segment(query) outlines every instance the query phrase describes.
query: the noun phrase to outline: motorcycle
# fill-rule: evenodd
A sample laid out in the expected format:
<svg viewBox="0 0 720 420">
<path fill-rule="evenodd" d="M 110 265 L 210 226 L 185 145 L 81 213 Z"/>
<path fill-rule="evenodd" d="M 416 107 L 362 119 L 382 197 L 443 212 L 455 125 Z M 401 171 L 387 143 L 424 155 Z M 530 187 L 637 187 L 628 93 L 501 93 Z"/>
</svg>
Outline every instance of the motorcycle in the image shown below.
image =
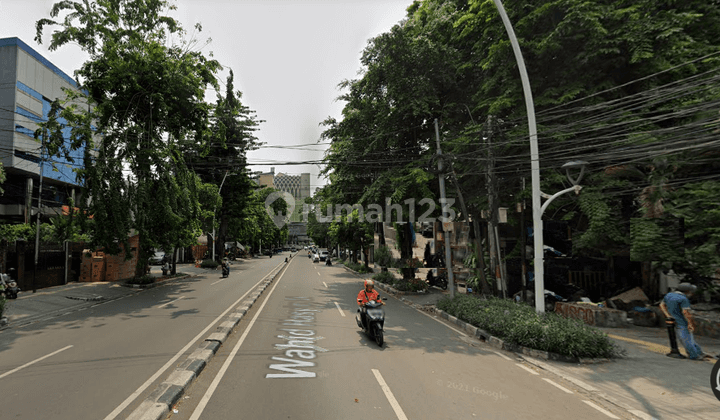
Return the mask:
<svg viewBox="0 0 720 420">
<path fill-rule="evenodd" d="M 429 270 L 426 279 L 428 282 L 429 286 L 435 286 L 440 288 L 447 291 L 448 282 L 443 273 L 436 277 L 433 274 L 433 270 Z"/>
<path fill-rule="evenodd" d="M 229 265 L 230 264 L 223 264 L 222 267 L 222 276 L 223 278 L 227 278 L 229 275 L 230 270 Z"/>
<path fill-rule="evenodd" d="M 375 340 L 379 347 L 383 347 L 383 333 L 385 314 L 382 302 L 370 301 L 364 305 L 362 309 L 358 309 L 358 314 L 356 317 L 356 321 L 359 327 Z M 386 300 L 384 297 L 382 300 Z M 366 315 L 363 317 L 363 313 Z"/>
<path fill-rule="evenodd" d="M 328 266 L 332 266 L 332 263 L 330 258 L 328 258 L 330 257 L 326 258 L 326 264 L 324 265 Z"/>
<path fill-rule="evenodd" d="M 161 269 L 163 274 L 163 276 L 167 276 L 171 270 L 168 262 L 165 262 Z"/>
<path fill-rule="evenodd" d="M 3 293 L 9 299 L 16 299 L 20 290 L 15 280 L 11 279 L 9 274 L 4 274 L 0 274 L 0 293 Z"/>
</svg>

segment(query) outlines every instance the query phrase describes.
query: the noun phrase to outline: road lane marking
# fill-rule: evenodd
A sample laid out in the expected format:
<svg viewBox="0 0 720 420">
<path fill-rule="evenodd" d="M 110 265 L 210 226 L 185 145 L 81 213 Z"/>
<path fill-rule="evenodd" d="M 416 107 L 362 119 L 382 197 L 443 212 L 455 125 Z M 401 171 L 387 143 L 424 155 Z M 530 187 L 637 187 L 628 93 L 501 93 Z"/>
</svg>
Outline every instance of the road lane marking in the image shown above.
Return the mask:
<svg viewBox="0 0 720 420">
<path fill-rule="evenodd" d="M 501 353 L 493 351 L 493 353 L 494 353 L 503 358 L 509 361 L 511 361 L 513 360 L 509 357 Z"/>
<path fill-rule="evenodd" d="M 386 383 L 380 373 L 377 369 L 371 369 L 374 375 L 394 411 L 396 415 L 399 420 L 408 420 L 405 414 Z"/>
<path fill-rule="evenodd" d="M 594 408 L 604 414 L 613 419 L 617 419 L 619 420 L 619 418 L 608 411 L 590 401 L 586 400 L 583 400 L 583 402 Z"/>
<path fill-rule="evenodd" d="M 320 272 L 317 272 L 318 276 L 321 276 Z"/>
<path fill-rule="evenodd" d="M 539 373 L 533 370 L 528 367 L 524 366 L 523 364 L 517 363 L 516 364 L 516 365 L 535 375 L 539 375 Z"/>
<path fill-rule="evenodd" d="M 344 313 L 337 302 L 334 302 L 335 305 L 340 313 L 342 317 L 345 317 L 345 314 Z"/>
<path fill-rule="evenodd" d="M 222 278 L 222 279 L 217 281 L 213 283 L 210 284 L 213 285 L 214 285 L 227 279 L 228 278 Z"/>
<path fill-rule="evenodd" d="M 285 263 L 280 263 L 265 276 L 253 286 L 242 296 L 232 304 L 222 313 L 216 318 L 163 366 L 144 383 L 114 410 L 103 419 L 106 420 L 113 420 L 146 389 L 155 382 L 155 380 L 169 368 L 194 344 L 211 328 L 223 317 L 250 294 L 262 282 L 274 272 L 279 267 Z"/>
<path fill-rule="evenodd" d="M 277 280 L 265 299 L 259 308 L 257 312 L 234 347 L 210 385 L 193 412 L 189 420 L 198 420 L 223 377 L 232 362 L 233 362 L 240 347 L 243 343 L 263 309 L 272 294 L 287 270 L 286 268 Z"/>
<path fill-rule="evenodd" d="M 178 301 L 184 298 L 184 296 L 183 296 L 174 300 L 161 305 L 156 308 L 162 308 L 173 303 Z"/>
<path fill-rule="evenodd" d="M 51 353 L 34 360 L 16 368 L 5 373 L 0 375 L 0 379 L 5 377 L 22 369 L 32 365 L 36 363 L 52 356 L 70 348 L 74 345 L 69 345 L 65 347 L 55 351 Z"/>
<path fill-rule="evenodd" d="M 573 394 L 573 392 L 562 386 L 547 378 L 541 378 L 545 381 L 556 387 L 561 390 L 569 394 Z"/>
<path fill-rule="evenodd" d="M 328 287 L 326 283 L 327 282 L 323 282 L 324 286 L 327 288 Z"/>
<path fill-rule="evenodd" d="M 642 411 L 638 410 L 629 410 L 630 413 L 643 420 L 657 420 L 656 418 Z"/>
</svg>

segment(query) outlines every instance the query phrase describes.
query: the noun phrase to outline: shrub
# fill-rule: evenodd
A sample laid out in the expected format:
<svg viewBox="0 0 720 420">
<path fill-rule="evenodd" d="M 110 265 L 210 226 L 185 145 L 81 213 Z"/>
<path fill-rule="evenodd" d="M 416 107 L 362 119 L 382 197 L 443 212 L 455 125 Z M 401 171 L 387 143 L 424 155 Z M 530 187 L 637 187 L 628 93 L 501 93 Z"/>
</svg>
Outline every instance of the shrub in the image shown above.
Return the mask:
<svg viewBox="0 0 720 420">
<path fill-rule="evenodd" d="M 155 277 L 147 275 L 141 277 L 130 279 L 125 282 L 128 284 L 134 284 L 141 285 L 154 283 L 156 279 Z"/>
<path fill-rule="evenodd" d="M 422 279 L 416 278 L 408 280 L 400 279 L 395 281 L 393 285 L 397 290 L 411 292 L 415 292 L 424 291 L 428 289 L 428 283 Z"/>
<path fill-rule="evenodd" d="M 374 259 L 375 263 L 382 267 L 391 267 L 394 262 L 390 249 L 386 246 L 383 245 L 378 247 L 375 251 L 374 255 Z"/>
<path fill-rule="evenodd" d="M 0 295 L 0 317 L 2 317 L 4 312 L 4 309 L 6 301 L 4 297 Z"/>
<path fill-rule="evenodd" d="M 386 284 L 393 284 L 396 280 L 395 276 L 390 272 L 388 271 L 384 271 L 372 276 L 373 280 Z"/>
<path fill-rule="evenodd" d="M 514 344 L 573 357 L 612 358 L 621 356 L 621 350 L 615 346 L 605 333 L 578 320 L 565 318 L 555 313 L 537 314 L 532 306 L 498 298 L 480 298 L 467 295 L 458 295 L 453 299 L 445 298 L 438 302 L 437 307 L 497 337 Z"/>
<path fill-rule="evenodd" d="M 366 268 L 364 264 L 354 263 L 352 261 L 348 261 L 344 263 L 348 268 L 361 274 L 366 273 L 372 272 L 372 268 L 367 267 Z"/>
<path fill-rule="evenodd" d="M 211 259 L 205 259 L 207 260 L 203 260 L 201 264 L 201 268 L 209 268 L 214 269 L 218 267 L 219 265 L 219 263 L 218 262 Z"/>
</svg>

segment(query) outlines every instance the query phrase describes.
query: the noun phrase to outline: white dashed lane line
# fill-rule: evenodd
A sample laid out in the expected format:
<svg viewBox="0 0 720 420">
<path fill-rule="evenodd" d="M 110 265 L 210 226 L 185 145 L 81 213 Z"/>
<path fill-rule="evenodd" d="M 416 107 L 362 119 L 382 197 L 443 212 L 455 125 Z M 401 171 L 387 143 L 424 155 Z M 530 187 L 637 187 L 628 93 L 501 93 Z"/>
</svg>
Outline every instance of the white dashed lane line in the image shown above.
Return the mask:
<svg viewBox="0 0 720 420">
<path fill-rule="evenodd" d="M 179 298 L 174 300 L 158 306 L 157 308 L 162 308 L 166 306 L 176 302 L 184 298 L 185 297 L 179 297 Z"/>
<path fill-rule="evenodd" d="M 337 302 L 334 302 L 335 305 L 340 313 L 342 317 L 345 317 L 345 314 L 344 313 Z"/>
<path fill-rule="evenodd" d="M 408 420 L 404 412 L 395 398 L 393 394 L 380 373 L 377 369 L 371 369 L 385 395 L 399 420 Z"/>
<path fill-rule="evenodd" d="M 499 352 L 492 351 L 494 352 L 492 353 L 494 353 L 501 357 L 505 359 L 506 360 L 511 361 L 513 360 L 509 357 Z"/>
<path fill-rule="evenodd" d="M 608 411 L 590 401 L 586 400 L 583 400 L 583 402 L 594 408 L 607 416 L 612 419 L 617 419 L 619 420 L 619 418 Z"/>
<path fill-rule="evenodd" d="M 541 378 L 545 381 L 549 383 L 559 389 L 569 394 L 573 394 L 573 392 L 562 386 L 547 378 Z"/>
<path fill-rule="evenodd" d="M 516 365 L 525 370 L 529 372 L 534 375 L 538 375 L 540 374 L 536 372 L 528 367 L 525 366 L 519 363 L 516 363 Z"/>
<path fill-rule="evenodd" d="M 34 360 L 0 375 L 0 379 L 10 375 L 16 372 L 32 365 L 45 359 L 53 356 L 63 351 L 73 347 L 73 345 L 69 345 L 51 353 Z"/>
<path fill-rule="evenodd" d="M 328 287 L 326 283 L 324 281 L 323 283 L 326 288 Z"/>
</svg>

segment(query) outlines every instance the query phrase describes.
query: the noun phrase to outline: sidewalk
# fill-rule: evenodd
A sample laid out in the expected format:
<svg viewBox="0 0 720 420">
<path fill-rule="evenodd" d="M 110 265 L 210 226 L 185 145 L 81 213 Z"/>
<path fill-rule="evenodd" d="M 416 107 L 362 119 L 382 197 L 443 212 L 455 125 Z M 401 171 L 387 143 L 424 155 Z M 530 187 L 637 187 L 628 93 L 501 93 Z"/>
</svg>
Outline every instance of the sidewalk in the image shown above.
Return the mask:
<svg viewBox="0 0 720 420">
<path fill-rule="evenodd" d="M 7 300 L 3 317 L 7 317 L 8 325 L 0 325 L 0 330 L 28 324 L 43 319 L 75 311 L 101 302 L 114 300 L 130 294 L 137 293 L 140 289 L 122 286 L 122 282 L 73 282 L 66 285 L 40 289 L 35 293 L 31 291 L 21 291 L 17 299 Z M 208 270 L 197 268 L 192 264 L 177 264 L 177 272 L 193 276 L 208 272 Z M 161 277 L 161 266 L 151 266 L 150 276 Z"/>
<path fill-rule="evenodd" d="M 655 327 L 640 327 L 628 324 L 626 328 L 599 328 L 627 352 L 626 357 L 614 361 L 595 364 L 573 364 L 551 361 L 543 361 L 520 355 L 529 362 L 545 370 L 556 374 L 588 392 L 630 412 L 638 419 L 688 419 L 715 420 L 720 418 L 720 402 L 715 397 L 710 387 L 710 375 L 715 361 L 695 361 L 666 357 L 670 350 L 667 329 Z M 428 294 L 417 295 L 407 294 L 402 296 L 406 301 L 414 303 L 416 308 L 425 309 L 443 297 L 448 296 L 449 292 L 431 288 Z M 705 353 L 716 356 L 720 354 L 720 340 L 699 336 L 694 337 Z M 681 353 L 685 354 L 682 344 L 678 343 Z M 360 276 L 369 279 L 373 273 Z"/>
</svg>

